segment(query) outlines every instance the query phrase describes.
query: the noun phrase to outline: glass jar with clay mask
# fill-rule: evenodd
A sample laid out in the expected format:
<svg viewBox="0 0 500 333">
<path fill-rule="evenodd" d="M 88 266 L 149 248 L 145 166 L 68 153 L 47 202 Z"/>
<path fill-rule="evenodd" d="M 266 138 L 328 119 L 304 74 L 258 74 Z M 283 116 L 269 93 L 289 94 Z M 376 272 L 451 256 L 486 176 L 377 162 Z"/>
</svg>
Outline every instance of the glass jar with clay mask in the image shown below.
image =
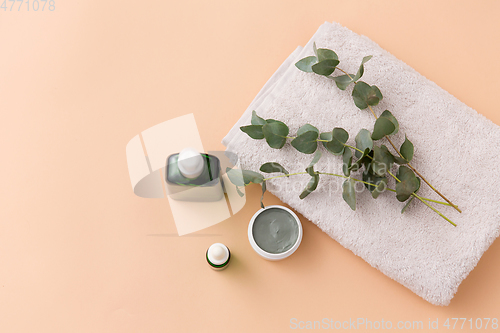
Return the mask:
<svg viewBox="0 0 500 333">
<path fill-rule="evenodd" d="M 286 258 L 295 252 L 301 243 L 303 230 L 299 219 L 294 212 L 284 206 L 272 205 L 258 211 L 254 214 L 249 224 L 248 231 L 249 240 L 253 249 L 262 257 L 269 260 L 280 260 Z"/>
</svg>

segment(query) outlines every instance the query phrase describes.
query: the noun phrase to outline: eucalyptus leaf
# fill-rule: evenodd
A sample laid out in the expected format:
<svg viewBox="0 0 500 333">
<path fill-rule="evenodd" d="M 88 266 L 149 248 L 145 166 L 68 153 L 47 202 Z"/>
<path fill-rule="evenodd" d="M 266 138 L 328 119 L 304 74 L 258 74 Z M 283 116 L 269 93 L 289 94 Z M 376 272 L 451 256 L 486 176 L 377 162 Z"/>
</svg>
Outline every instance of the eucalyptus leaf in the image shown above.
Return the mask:
<svg viewBox="0 0 500 333">
<path fill-rule="evenodd" d="M 251 122 L 252 125 L 265 125 L 267 121 L 257 115 L 256 110 L 252 111 L 252 115 Z"/>
<path fill-rule="evenodd" d="M 372 134 L 372 139 L 375 140 L 379 140 L 387 135 L 389 135 L 395 131 L 395 126 L 391 120 L 385 117 L 379 117 L 376 121 L 374 126 L 374 130 Z"/>
<path fill-rule="evenodd" d="M 313 72 L 312 67 L 314 65 L 318 62 L 318 60 L 316 56 L 309 56 L 298 61 L 295 65 L 297 68 L 305 72 Z"/>
<path fill-rule="evenodd" d="M 345 144 L 349 138 L 349 134 L 344 129 L 340 128 L 334 128 L 331 132 L 321 133 L 320 138 L 322 140 L 328 140 L 328 142 L 323 142 L 324 147 L 329 151 L 335 155 L 340 155 L 344 152 Z"/>
<path fill-rule="evenodd" d="M 420 185 L 420 181 L 415 175 L 411 169 L 405 166 L 400 166 L 397 173 L 397 178 L 401 181 L 396 184 L 396 198 L 401 202 L 406 201 L 413 193 L 419 189 Z"/>
<path fill-rule="evenodd" d="M 352 210 L 356 210 L 356 199 L 355 186 L 355 182 L 353 179 L 349 178 L 343 184 L 343 192 L 342 196 L 344 200 L 345 201 L 346 201 Z"/>
<path fill-rule="evenodd" d="M 263 203 L 264 195 L 266 191 L 266 181 L 263 181 L 261 185 L 262 189 L 262 193 L 260 201 L 261 208 L 264 209 L 265 207 Z"/>
<path fill-rule="evenodd" d="M 394 162 L 394 156 L 389 152 L 388 148 L 384 145 L 380 147 L 376 146 L 373 147 L 374 154 L 372 164 L 372 169 L 375 174 L 379 176 L 383 176 L 391 169 Z"/>
<path fill-rule="evenodd" d="M 366 148 L 364 152 L 360 158 L 358 158 L 358 160 L 349 167 L 350 171 L 354 171 L 352 172 L 358 171 L 362 164 L 365 164 L 367 160 L 371 163 L 372 158 L 369 157 L 370 152 L 372 152 L 373 151 L 369 148 Z M 368 170 L 369 168 L 365 166 L 367 169 Z M 348 148 L 347 148 L 345 149 L 350 149 Z"/>
<path fill-rule="evenodd" d="M 277 172 L 282 173 L 286 175 L 290 173 L 282 166 L 279 163 L 275 162 L 268 162 L 261 165 L 260 170 L 261 171 L 267 173 L 273 173 Z"/>
<path fill-rule="evenodd" d="M 314 169 L 314 165 L 318 162 L 322 155 L 321 151 L 317 151 L 312 160 L 306 169 L 306 170 L 310 175 L 314 177 L 316 175 Z"/>
<path fill-rule="evenodd" d="M 313 42 L 313 50 L 316 57 L 318 57 L 317 47 L 315 42 Z"/>
<path fill-rule="evenodd" d="M 332 132 L 322 132 L 324 133 L 320 133 L 320 139 L 323 140 L 331 141 L 333 136 Z"/>
<path fill-rule="evenodd" d="M 314 131 L 319 134 L 319 130 L 317 128 L 310 124 L 305 124 L 299 128 L 297 132 L 297 136 L 301 135 L 302 134 L 310 131 Z"/>
<path fill-rule="evenodd" d="M 318 133 L 313 131 L 309 131 L 302 134 L 298 136 L 294 139 L 291 141 L 291 145 L 300 152 L 304 153 L 305 154 L 311 154 L 315 152 L 317 148 L 317 143 Z"/>
<path fill-rule="evenodd" d="M 231 182 L 232 183 L 238 187 L 239 186 L 244 186 L 246 185 L 243 178 L 242 171 L 241 169 L 234 169 L 227 167 L 226 169 L 226 173 L 228 177 Z"/>
<path fill-rule="evenodd" d="M 321 62 L 328 59 L 338 60 L 338 58 L 337 54 L 333 51 L 329 49 L 321 48 L 320 48 L 316 50 L 317 58 L 318 56 L 318 61 Z"/>
<path fill-rule="evenodd" d="M 339 61 L 335 59 L 325 59 L 313 65 L 312 66 L 311 68 L 314 73 L 321 75 L 328 76 L 334 72 L 336 67 L 339 63 Z"/>
<path fill-rule="evenodd" d="M 374 153 L 372 149 L 366 156 L 364 156 L 365 154 L 362 155 L 365 157 L 360 158 L 358 161 L 364 165 L 366 171 L 372 170 L 371 169 L 371 168 L 373 160 L 373 155 Z"/>
<path fill-rule="evenodd" d="M 241 170 L 243 178 L 245 185 L 247 185 L 251 183 L 254 183 L 259 184 L 263 182 L 264 178 L 264 176 L 259 173 L 249 170 Z"/>
<path fill-rule="evenodd" d="M 319 161 L 322 156 L 322 155 L 321 151 L 317 151 L 313 158 L 308 167 L 312 167 L 313 166 Z"/>
<path fill-rule="evenodd" d="M 289 132 L 288 127 L 284 123 L 279 121 L 275 121 L 271 122 L 267 121 L 267 123 L 262 127 L 262 131 L 266 140 L 270 147 L 277 149 L 281 149 L 284 145 L 286 141 L 286 138 Z"/>
<path fill-rule="evenodd" d="M 354 77 L 354 74 L 351 74 L 347 75 L 342 75 L 335 77 L 329 77 L 334 80 L 336 84 L 339 89 L 344 90 L 353 82 L 352 78 Z"/>
<path fill-rule="evenodd" d="M 263 130 L 263 126 L 261 125 L 248 125 L 246 126 L 241 126 L 240 129 L 242 131 L 248 135 L 253 139 L 263 139 L 264 137 Z"/>
<path fill-rule="evenodd" d="M 406 203 L 403 208 L 402 207 L 401 214 L 402 214 L 406 211 L 410 204 L 413 200 L 416 197 L 412 196 Z"/>
<path fill-rule="evenodd" d="M 356 75 L 354 76 L 353 81 L 356 81 L 360 79 L 364 73 L 364 64 L 372 58 L 371 54 L 370 56 L 365 56 L 362 60 L 361 64 Z"/>
<path fill-rule="evenodd" d="M 238 169 L 234 169 L 227 167 L 226 169 L 226 173 L 229 179 L 234 185 L 239 186 L 245 186 L 251 183 L 259 184 L 263 182 L 264 176 L 259 173 L 249 170 Z"/>
<path fill-rule="evenodd" d="M 312 192 L 316 189 L 319 182 L 319 176 L 318 174 L 314 174 L 316 175 L 312 176 L 305 188 L 304 190 L 299 196 L 300 199 L 304 199 L 306 197 Z"/>
<path fill-rule="evenodd" d="M 348 74 L 342 75 L 335 77 L 331 78 L 336 82 L 337 87 L 342 90 L 345 90 L 351 83 L 355 82 L 361 78 L 364 72 L 364 63 L 371 59 L 372 56 L 367 56 L 365 57 L 364 57 L 356 75 L 352 74 Z"/>
<path fill-rule="evenodd" d="M 392 114 L 389 110 L 385 110 L 381 115 L 380 117 L 383 117 L 388 119 L 394 124 L 395 128 L 395 130 L 391 133 L 388 135 L 393 135 L 397 133 L 399 130 L 399 124 L 397 120 Z"/>
<path fill-rule="evenodd" d="M 371 150 L 373 149 L 373 141 L 371 137 L 371 135 L 369 131 L 365 129 L 361 129 L 358 133 L 355 138 L 356 145 L 357 146 L 355 147 L 364 152 L 368 147 L 370 151 Z M 363 155 L 361 152 L 357 151 L 356 150 L 355 155 L 358 159 L 359 158 Z"/>
<path fill-rule="evenodd" d="M 400 148 L 400 152 L 403 156 L 404 159 L 409 162 L 412 160 L 414 153 L 414 147 L 410 140 L 409 141 L 405 135 L 405 140 L 403 144 L 402 144 Z"/>
<path fill-rule="evenodd" d="M 352 164 L 352 160 L 353 156 L 352 152 L 350 148 L 345 148 L 343 154 L 343 172 L 345 176 L 349 177 L 350 175 Z"/>
<path fill-rule="evenodd" d="M 362 81 L 358 81 L 355 85 L 352 94 L 353 99 L 356 106 L 361 109 L 365 109 L 369 106 L 376 106 L 383 97 L 379 89 L 375 85 L 371 86 L 366 83 Z"/>
<path fill-rule="evenodd" d="M 370 183 L 370 184 L 374 184 L 376 186 L 370 185 L 369 185 L 365 183 L 365 187 L 370 191 L 373 198 L 375 199 L 383 192 L 387 189 L 387 184 L 388 180 L 386 176 L 380 177 L 377 175 L 370 172 L 363 172 L 363 181 Z"/>
<path fill-rule="evenodd" d="M 244 196 L 244 194 L 237 185 L 236 187 L 236 190 L 239 196 L 242 197 Z"/>
<path fill-rule="evenodd" d="M 394 156 L 395 163 L 400 164 L 398 165 L 403 165 L 408 163 L 408 161 L 403 158 L 399 157 L 401 156 Z"/>
</svg>

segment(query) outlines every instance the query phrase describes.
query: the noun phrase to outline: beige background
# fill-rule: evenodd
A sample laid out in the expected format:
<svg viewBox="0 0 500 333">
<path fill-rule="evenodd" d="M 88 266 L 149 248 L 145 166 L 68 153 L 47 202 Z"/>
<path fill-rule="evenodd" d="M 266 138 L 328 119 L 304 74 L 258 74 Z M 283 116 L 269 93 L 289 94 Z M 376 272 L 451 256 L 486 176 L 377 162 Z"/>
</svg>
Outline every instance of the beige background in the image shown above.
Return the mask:
<svg viewBox="0 0 500 333">
<path fill-rule="evenodd" d="M 245 235 L 249 218 L 258 209 L 259 187 L 251 186 L 246 207 L 232 218 L 188 237 L 176 237 L 174 223 L 166 199 L 140 199 L 131 192 L 124 147 L 134 135 L 160 122 L 194 112 L 206 150 L 222 149 L 221 140 L 273 72 L 298 44 L 303 45 L 324 21 L 336 21 L 373 40 L 495 123 L 500 124 L 498 105 L 499 77 L 500 1 L 289 1 L 55 1 L 56 11 L 17 11 L 19 1 L 12 12 L 0 10 L 0 138 L 1 142 L 0 247 L 0 332 L 286 332 L 291 318 L 306 320 L 365 318 L 372 320 L 423 320 L 439 318 L 441 324 L 447 317 L 500 317 L 500 241 L 495 242 L 461 286 L 449 307 L 434 307 L 356 257 L 303 218 L 304 240 L 296 254 L 281 262 L 266 262 L 253 252 Z M 214 242 L 225 242 L 235 255 L 230 267 L 221 273 L 210 270 L 204 259 L 205 249 Z M 266 204 L 280 204 L 277 199 L 268 194 Z M 486 176 L 499 170 L 485 170 Z"/>
</svg>

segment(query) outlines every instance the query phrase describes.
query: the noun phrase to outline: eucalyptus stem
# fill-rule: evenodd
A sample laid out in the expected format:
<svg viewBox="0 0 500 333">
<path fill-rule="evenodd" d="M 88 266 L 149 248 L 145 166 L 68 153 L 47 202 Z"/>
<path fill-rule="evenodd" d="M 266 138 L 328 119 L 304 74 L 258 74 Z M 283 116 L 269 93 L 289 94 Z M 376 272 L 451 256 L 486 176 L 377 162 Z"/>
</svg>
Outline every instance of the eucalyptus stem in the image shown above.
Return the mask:
<svg viewBox="0 0 500 333">
<path fill-rule="evenodd" d="M 440 216 L 451 224 L 456 227 L 457 225 L 445 216 L 438 210 L 423 200 L 423 198 L 414 193 L 412 195 L 418 199 L 431 209 L 437 213 Z"/>
<path fill-rule="evenodd" d="M 461 212 L 460 210 L 442 195 L 441 196 L 448 202 L 445 203 L 430 199 L 421 197 L 415 193 L 411 194 L 418 199 L 444 219 L 450 223 L 454 226 L 457 225 L 444 215 L 438 210 L 426 202 L 424 201 L 428 201 L 453 207 Z M 375 187 L 379 185 L 374 184 L 358 179 L 348 176 L 341 175 L 332 173 L 316 172 L 314 174 L 321 174 L 334 176 L 346 179 L 351 179 L 358 182 Z M 300 173 L 295 173 L 276 176 L 264 179 L 264 181 L 276 178 L 287 177 L 293 175 L 306 174 L 309 172 L 298 172 Z M 389 170 L 386 172 L 398 182 L 402 181 Z M 344 144 L 344 146 L 355 150 L 363 154 L 365 153 L 356 147 Z M 394 148 L 402 158 L 404 158 L 399 151 L 395 147 L 387 136 L 386 137 Z M 419 175 L 425 182 L 425 180 L 417 171 L 410 167 L 413 171 Z M 317 139 L 316 141 L 328 142 L 328 140 L 323 140 Z M 433 188 L 439 195 L 440 193 L 436 190 L 426 181 L 431 188 Z M 397 191 L 392 189 L 388 188 L 386 189 L 395 192 Z M 371 156 L 367 155 L 367 156 L 373 160 Z M 371 107 L 370 106 L 370 110 L 374 113 Z M 295 138 L 293 137 L 286 137 L 289 138 Z"/>
<path fill-rule="evenodd" d="M 462 213 L 462 211 L 446 197 L 433 186 L 432 186 L 428 180 L 424 177 L 423 177 L 408 161 L 407 166 L 415 172 L 432 190 L 440 196 L 459 212 Z M 400 151 L 399 151 L 390 138 L 386 135 L 385 137 L 391 145 L 401 158 L 404 158 Z M 369 104 L 368 106 L 369 108 L 372 113 L 377 120 L 377 117 L 372 108 Z"/>
<path fill-rule="evenodd" d="M 416 197 L 418 199 L 427 206 L 435 212 L 440 216 L 451 224 L 456 227 L 457 225 L 444 215 L 438 210 L 423 200 L 425 199 L 421 197 L 415 193 L 412 193 L 412 196 Z M 388 172 L 397 182 L 401 182 L 398 178 L 389 171 Z"/>
<path fill-rule="evenodd" d="M 407 164 L 409 168 L 417 174 L 432 190 L 440 196 L 454 208 L 459 212 L 462 213 L 462 211 L 446 197 L 440 192 L 423 176 L 408 162 Z M 393 148 L 398 154 L 401 158 L 405 158 L 404 157 L 394 144 L 390 138 L 386 135 L 385 136 L 385 137 Z M 335 67 L 338 69 L 349 77 L 353 82 L 355 84 L 358 82 L 354 80 L 352 76 L 342 69 L 338 67 Z M 369 104 L 368 107 L 375 119 L 379 119 L 378 118 L 373 109 Z"/>
<path fill-rule="evenodd" d="M 233 174 L 234 184 L 246 184 L 251 182 L 262 184 L 262 192 L 266 191 L 266 180 L 303 174 L 309 174 L 311 178 L 298 198 L 304 199 L 317 188 L 321 175 L 329 175 L 345 179 L 342 185 L 342 197 L 352 210 L 356 210 L 356 182 L 364 183 L 375 200 L 385 189 L 396 193 L 396 198 L 401 202 L 407 202 L 401 211 L 402 214 L 415 197 L 452 225 L 456 225 L 428 202 L 450 206 L 460 212 L 462 211 L 428 182 L 409 162 L 413 159 L 414 147 L 410 140 L 406 137 L 400 148 L 397 148 L 389 137 L 399 132 L 399 123 L 390 111 L 386 110 L 378 117 L 373 108 L 378 105 L 383 96 L 378 87 L 359 80 L 363 76 L 365 63 L 373 57 L 365 55 L 356 74 L 350 74 L 337 66 L 339 62 L 337 54 L 333 50 L 318 48 L 313 44 L 315 56 L 304 57 L 294 65 L 300 70 L 314 73 L 333 79 L 339 89 L 344 90 L 353 83 L 352 97 L 355 105 L 361 110 L 369 109 L 376 120 L 372 132 L 362 128 L 355 137 L 355 146 L 346 144 L 350 134 L 344 128 L 336 127 L 330 132 L 321 133 L 317 128 L 310 124 L 305 124 L 297 130 L 297 135 L 290 136 L 288 125 L 278 120 L 261 118 L 253 110 L 250 124 L 239 128 L 254 140 L 265 139 L 270 148 L 281 149 L 291 139 L 290 145 L 300 152 L 306 154 L 316 153 L 305 172 L 290 173 L 277 162 L 265 162 L 259 170 L 266 173 L 280 172 L 279 176 L 265 178 L 262 174 L 248 170 L 243 170 L 243 178 Z M 320 142 L 328 151 L 335 155 L 342 155 L 344 175 L 315 171 L 314 166 L 322 156 L 317 147 Z M 416 194 L 421 184 L 421 179 L 447 202 L 443 202 L 422 197 Z M 392 154 L 385 145 L 375 145 L 374 141 L 386 138 L 397 154 Z M 351 178 L 351 171 L 356 171 L 363 167 L 365 168 L 362 179 Z M 386 188 L 389 175 L 397 181 L 395 189 Z M 396 177 L 391 171 L 391 166 L 395 163 L 399 165 Z M 346 75 L 331 76 L 336 69 Z M 366 159 L 371 159 L 370 163 Z"/>
<path fill-rule="evenodd" d="M 366 182 L 362 180 L 351 177 L 346 176 L 332 173 L 320 172 L 316 171 L 315 174 L 321 175 L 319 174 L 334 176 L 346 179 L 349 178 L 357 182 L 372 186 L 377 187 L 377 185 L 372 183 Z M 263 179 L 263 181 L 271 180 L 273 179 L 292 176 L 297 175 L 308 174 L 308 172 L 298 172 L 296 173 L 292 173 L 275 176 L 266 178 Z M 422 200 L 432 202 L 443 205 L 448 206 L 450 206 L 450 204 L 445 202 L 438 201 L 431 199 L 423 197 L 420 197 Z M 386 187 L 386 190 L 396 193 L 396 190 Z"/>
<path fill-rule="evenodd" d="M 355 150 L 363 154 L 364 154 L 364 152 L 356 147 L 351 146 L 346 144 L 344 144 L 344 146 Z M 368 156 L 371 158 L 371 156 L 367 155 Z"/>
</svg>

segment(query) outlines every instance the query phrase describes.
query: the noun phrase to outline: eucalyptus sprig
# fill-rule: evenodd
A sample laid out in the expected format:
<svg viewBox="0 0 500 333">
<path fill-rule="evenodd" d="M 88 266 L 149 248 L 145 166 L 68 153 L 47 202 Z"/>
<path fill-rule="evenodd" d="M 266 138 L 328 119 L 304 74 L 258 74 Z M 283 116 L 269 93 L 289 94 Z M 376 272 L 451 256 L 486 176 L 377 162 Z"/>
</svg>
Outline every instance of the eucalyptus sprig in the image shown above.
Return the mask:
<svg viewBox="0 0 500 333">
<path fill-rule="evenodd" d="M 274 119 L 264 119 L 258 116 L 256 112 L 252 111 L 251 125 L 243 126 L 239 128 L 255 140 L 265 139 L 269 146 L 276 149 L 280 149 L 290 140 L 290 144 L 298 151 L 307 154 L 312 154 L 316 152 L 310 164 L 305 168 L 305 172 L 290 173 L 277 162 L 267 162 L 260 167 L 260 171 L 266 173 L 280 172 L 284 175 L 266 178 L 260 173 L 249 170 L 236 170 L 228 168 L 227 173 L 231 182 L 237 186 L 238 193 L 242 194 L 238 187 L 247 185 L 251 183 L 261 184 L 262 188 L 261 206 L 264 207 L 262 199 L 266 190 L 266 181 L 275 178 L 309 173 L 311 177 L 299 197 L 303 199 L 317 188 L 321 175 L 327 175 L 345 178 L 343 185 L 342 197 L 352 210 L 356 210 L 356 199 L 355 182 L 362 182 L 375 200 L 380 194 L 387 190 L 395 192 L 397 200 L 407 204 L 402 208 L 401 213 L 406 211 L 410 202 L 415 198 L 419 200 L 451 224 L 456 225 L 428 202 L 451 206 L 452 204 L 421 197 L 417 193 L 420 188 L 420 180 L 408 165 L 413 158 L 414 150 L 413 144 L 406 138 L 399 150 L 400 156 L 393 156 L 385 145 L 378 146 L 373 143 L 385 136 L 395 134 L 399 129 L 398 121 L 387 109 L 376 122 L 373 134 L 366 129 L 360 129 L 355 138 L 355 146 L 348 145 L 349 133 L 345 130 L 338 127 L 329 132 L 321 132 L 311 124 L 306 124 L 298 129 L 296 136 L 289 136 L 289 127 L 284 123 Z M 321 157 L 321 153 L 318 149 L 318 143 L 322 143 L 325 149 L 334 155 L 342 156 L 343 162 L 342 171 L 344 175 L 315 171 L 314 166 Z M 389 176 L 395 179 L 396 183 L 395 189 L 389 189 L 387 185 Z M 352 177 L 352 173 L 364 169 L 361 179 Z M 395 176 L 391 171 L 394 164 L 400 165 Z"/>
<path fill-rule="evenodd" d="M 382 100 L 383 96 L 378 87 L 374 85 L 370 85 L 360 80 L 364 73 L 364 64 L 373 57 L 369 56 L 364 57 L 356 74 L 350 74 L 337 66 L 340 62 L 337 55 L 333 50 L 322 48 L 318 49 L 315 43 L 313 43 L 314 56 L 309 56 L 300 60 L 295 64 L 297 68 L 305 72 L 312 72 L 326 77 L 335 81 L 338 88 L 344 91 L 350 84 L 354 84 L 352 96 L 355 105 L 362 110 L 368 108 L 376 119 L 374 131 L 372 135 L 372 140 L 378 140 L 385 137 L 398 155 L 394 157 L 399 161 L 407 160 L 406 166 L 416 173 L 429 187 L 446 201 L 459 212 L 461 213 L 460 209 L 441 193 L 411 165 L 407 157 L 402 150 L 403 148 L 398 149 L 389 137 L 389 135 L 395 134 L 398 130 L 397 122 L 390 112 L 386 110 L 378 117 L 372 107 L 376 106 Z M 337 69 L 344 74 L 336 76 L 331 76 Z M 410 142 L 406 137 L 405 142 Z M 406 148 L 412 143 L 407 143 Z"/>
</svg>

